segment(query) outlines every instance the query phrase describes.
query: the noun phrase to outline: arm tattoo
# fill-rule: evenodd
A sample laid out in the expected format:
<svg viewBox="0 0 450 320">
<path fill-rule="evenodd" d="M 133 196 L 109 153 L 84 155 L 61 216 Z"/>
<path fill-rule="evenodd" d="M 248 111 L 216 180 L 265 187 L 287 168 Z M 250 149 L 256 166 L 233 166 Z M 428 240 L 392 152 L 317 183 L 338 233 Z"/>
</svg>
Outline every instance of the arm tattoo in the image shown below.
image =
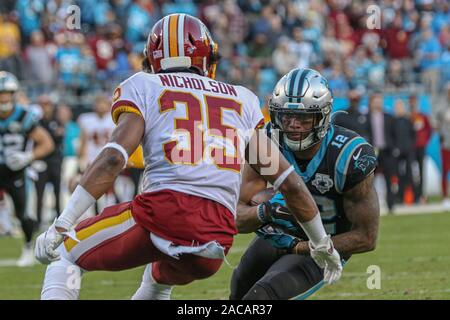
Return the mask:
<svg viewBox="0 0 450 320">
<path fill-rule="evenodd" d="M 351 230 L 347 232 L 333 236 L 332 239 L 336 250 L 340 253 L 343 258 L 349 258 L 352 254 L 370 251 L 374 249 L 378 233 L 379 215 L 379 206 L 377 193 L 373 185 L 374 175 L 372 174 L 350 190 L 344 193 L 344 209 L 347 217 L 352 224 Z M 296 247 L 295 252 L 299 254 L 308 254 L 309 250 L 307 242 L 300 242 Z"/>
</svg>

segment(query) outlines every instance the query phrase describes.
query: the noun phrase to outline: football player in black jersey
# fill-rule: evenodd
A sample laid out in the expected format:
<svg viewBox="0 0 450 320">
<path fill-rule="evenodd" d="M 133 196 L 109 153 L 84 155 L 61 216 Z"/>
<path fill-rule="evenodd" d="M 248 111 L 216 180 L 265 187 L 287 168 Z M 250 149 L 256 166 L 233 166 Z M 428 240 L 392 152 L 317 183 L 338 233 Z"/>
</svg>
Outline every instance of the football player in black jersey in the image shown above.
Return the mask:
<svg viewBox="0 0 450 320">
<path fill-rule="evenodd" d="M 20 267 L 34 264 L 34 255 L 32 244 L 33 221 L 25 214 L 27 194 L 25 184 L 25 169 L 33 160 L 43 158 L 54 150 L 54 146 L 50 136 L 47 131 L 40 126 L 36 114 L 27 110 L 15 103 L 14 98 L 14 94 L 19 88 L 19 84 L 15 76 L 8 72 L 0 71 L 0 188 L 6 191 L 12 198 L 16 215 L 20 221 L 25 237 L 25 245 L 21 256 L 17 263 Z M 31 149 L 29 147 L 30 140 L 33 145 Z"/>
<path fill-rule="evenodd" d="M 352 254 L 374 250 L 378 233 L 379 209 L 378 198 L 373 184 L 374 172 L 377 162 L 373 148 L 366 140 L 354 132 L 334 124 L 330 121 L 331 117 L 333 98 L 326 79 L 316 71 L 309 69 L 294 69 L 279 80 L 269 102 L 271 120 L 266 127 L 267 133 L 272 139 L 305 182 L 320 210 L 322 221 L 336 248 L 344 260 L 348 260 Z M 290 214 L 281 194 L 277 193 L 268 197 L 257 206 L 252 205 L 256 196 L 263 194 L 267 187 L 265 181 L 247 163 L 244 170 L 239 203 L 237 210 L 237 226 L 240 233 L 247 233 L 255 231 L 258 236 L 252 242 L 234 271 L 231 282 L 231 299 L 305 299 L 320 288 L 323 284 L 323 271 L 310 257 L 307 237 Z"/>
</svg>

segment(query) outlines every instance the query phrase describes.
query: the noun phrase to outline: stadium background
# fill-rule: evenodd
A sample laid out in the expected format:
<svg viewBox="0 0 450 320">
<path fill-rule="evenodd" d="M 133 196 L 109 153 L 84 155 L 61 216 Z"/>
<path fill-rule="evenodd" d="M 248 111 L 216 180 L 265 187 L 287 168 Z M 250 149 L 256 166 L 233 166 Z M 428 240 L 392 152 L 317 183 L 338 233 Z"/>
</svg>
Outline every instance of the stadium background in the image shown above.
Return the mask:
<svg viewBox="0 0 450 320">
<path fill-rule="evenodd" d="M 180 0 L 176 1 L 126 0 L 3 0 L 0 4 L 0 69 L 12 72 L 20 79 L 22 89 L 18 97 L 23 104 L 35 104 L 39 95 L 49 93 L 55 103 L 69 105 L 76 116 L 91 109 L 95 95 L 100 91 L 110 94 L 118 83 L 141 69 L 141 53 L 151 26 L 164 15 L 176 12 L 182 12 L 200 17 L 207 25 L 219 47 L 222 58 L 218 68 L 218 79 L 246 86 L 258 93 L 264 110 L 269 94 L 280 75 L 295 67 L 311 67 L 319 70 L 328 78 L 335 97 L 335 111 L 348 107 L 348 95 L 355 92 L 361 95 L 360 111 L 367 111 L 368 94 L 375 91 L 383 91 L 385 111 L 392 112 L 394 102 L 398 97 L 406 101 L 411 93 L 419 94 L 419 108 L 434 121 L 439 110 L 448 108 L 447 92 L 450 79 L 450 14 L 448 0 L 416 0 L 358 1 L 339 0 L 319 1 L 300 0 L 204 1 Z M 449 254 L 439 244 L 449 240 L 447 231 L 433 233 L 437 226 L 449 224 L 448 215 L 433 215 L 433 223 L 428 216 L 406 217 L 384 217 L 380 249 L 372 254 L 359 258 L 366 268 L 371 258 L 386 259 L 385 265 L 407 278 L 411 273 L 418 272 L 407 289 L 389 288 L 387 297 L 408 298 L 449 297 L 449 277 L 439 268 L 448 265 Z M 23 272 L 5 264 L 0 270 L 0 298 L 36 298 L 42 271 L 40 265 Z M 428 194 L 439 194 L 440 155 L 438 136 L 434 134 L 427 148 L 426 175 L 426 190 Z M 216 298 L 226 298 L 227 276 L 230 272 L 225 270 L 215 279 L 180 290 L 178 297 L 209 298 L 208 286 L 221 287 Z M 357 292 L 351 281 L 363 278 L 365 271 L 354 262 L 349 267 L 345 292 Z M 0 258 L 12 259 L 14 246 L 21 246 L 12 239 L 0 239 Z M 106 284 L 106 290 L 96 295 L 94 285 L 85 298 L 101 298 L 110 291 L 109 285 L 119 278 L 99 275 L 99 284 Z M 339 285 L 324 298 L 386 297 L 386 291 L 352 296 L 339 295 Z M 69 30 L 67 26 L 73 4 L 80 8 L 80 29 Z M 371 14 L 367 9 L 371 5 L 377 6 L 381 15 L 379 28 L 368 28 L 368 20 Z M 231 259 L 235 264 L 249 237 L 241 236 Z M 402 250 L 413 237 L 423 245 L 413 248 L 421 252 L 416 262 L 417 251 Z M 421 293 L 412 288 L 428 277 L 437 289 L 431 289 L 424 283 Z M 23 280 L 35 287 L 25 293 Z M 137 272 L 129 276 L 137 282 L 141 274 Z M 127 298 L 120 290 L 116 298 Z M 425 58 L 423 52 L 431 53 L 433 58 Z M 129 282 L 129 287 L 134 289 L 136 283 Z M 401 257 L 394 257 L 397 251 Z"/>
</svg>

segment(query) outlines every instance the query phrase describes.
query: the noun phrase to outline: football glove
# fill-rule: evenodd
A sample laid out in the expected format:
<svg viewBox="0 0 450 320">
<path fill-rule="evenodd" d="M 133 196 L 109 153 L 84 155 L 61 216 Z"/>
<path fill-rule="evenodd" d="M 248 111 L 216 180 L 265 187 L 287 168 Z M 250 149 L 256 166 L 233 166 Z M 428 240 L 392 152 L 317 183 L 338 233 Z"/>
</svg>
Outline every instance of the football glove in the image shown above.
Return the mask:
<svg viewBox="0 0 450 320">
<path fill-rule="evenodd" d="M 287 207 L 285 202 L 281 193 L 277 193 L 273 198 L 266 202 L 262 203 L 258 209 L 258 215 L 260 220 L 264 223 L 272 223 L 278 225 L 283 228 L 293 232 L 297 231 L 301 228 L 294 216 L 292 215 Z"/>
<path fill-rule="evenodd" d="M 56 229 L 55 224 L 57 220 L 55 220 L 48 230 L 37 237 L 35 247 L 35 256 L 37 260 L 43 264 L 49 264 L 60 259 L 60 255 L 57 251 L 57 249 L 61 244 L 64 241 L 65 235 L 78 242 L 80 241 L 76 238 L 74 230 L 72 230 L 65 232 L 58 232 Z"/>
<path fill-rule="evenodd" d="M 329 284 L 332 284 L 336 282 L 340 279 L 342 272 L 342 265 L 339 253 L 335 250 L 330 235 L 327 235 L 315 246 L 309 241 L 310 254 L 312 258 L 320 268 L 324 269 L 324 281 Z"/>
<path fill-rule="evenodd" d="M 260 237 L 270 242 L 272 246 L 278 249 L 282 249 L 287 251 L 287 253 L 293 253 L 294 248 L 301 240 L 291 235 L 285 233 L 279 229 L 269 225 L 265 225 L 257 230 L 255 233 Z"/>
<path fill-rule="evenodd" d="M 11 152 L 6 155 L 6 159 L 5 161 L 8 168 L 13 171 L 18 171 L 28 166 L 34 159 L 32 152 L 28 152 L 14 151 L 16 152 Z"/>
</svg>

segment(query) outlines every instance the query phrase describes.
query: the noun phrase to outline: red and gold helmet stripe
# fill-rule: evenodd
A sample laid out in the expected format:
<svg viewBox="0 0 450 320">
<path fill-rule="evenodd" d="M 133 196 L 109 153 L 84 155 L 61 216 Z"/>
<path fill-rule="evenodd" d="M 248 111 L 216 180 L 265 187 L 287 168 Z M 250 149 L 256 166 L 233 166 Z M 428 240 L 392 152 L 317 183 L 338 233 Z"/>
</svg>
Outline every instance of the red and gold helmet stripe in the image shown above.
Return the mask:
<svg viewBox="0 0 450 320">
<path fill-rule="evenodd" d="M 178 23 L 179 15 L 175 14 L 177 15 L 173 15 L 169 16 L 169 43 L 170 57 L 174 57 L 178 56 L 178 28 Z"/>
</svg>

